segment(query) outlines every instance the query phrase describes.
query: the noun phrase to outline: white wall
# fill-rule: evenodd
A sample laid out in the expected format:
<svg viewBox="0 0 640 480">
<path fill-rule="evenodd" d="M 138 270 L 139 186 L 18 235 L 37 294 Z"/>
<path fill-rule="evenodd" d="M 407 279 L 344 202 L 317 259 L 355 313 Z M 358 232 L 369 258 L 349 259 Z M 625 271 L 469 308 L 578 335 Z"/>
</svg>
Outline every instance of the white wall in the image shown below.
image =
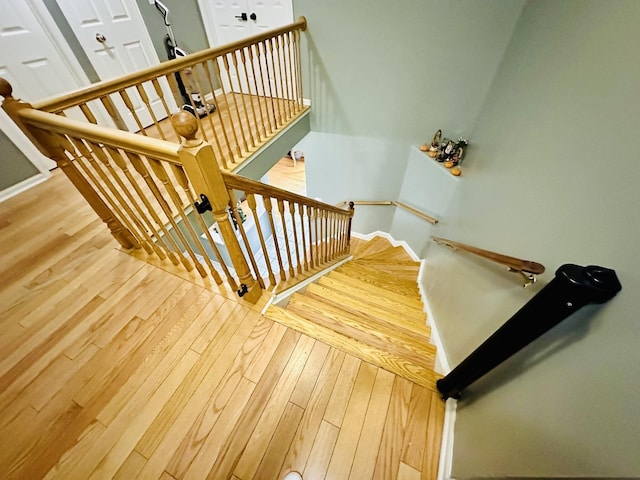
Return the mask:
<svg viewBox="0 0 640 480">
<path fill-rule="evenodd" d="M 442 236 L 545 264 L 548 270 L 532 290 L 521 288 L 518 278 L 488 263 L 431 244 L 427 251 L 429 267 L 424 283 L 452 366 L 459 362 L 548 282 L 562 263 L 597 264 L 616 269 L 624 290 L 606 305 L 585 308 L 470 388 L 458 406 L 453 465 L 453 478 L 557 477 L 614 478 L 640 478 L 638 450 L 640 443 L 640 350 L 637 344 L 640 337 L 640 258 L 637 253 L 640 219 L 636 206 L 640 203 L 637 129 L 640 124 L 640 97 L 637 93 L 640 64 L 636 46 L 640 43 L 640 1 L 537 0 L 527 3 L 470 140 L 474 148 L 464 163 L 467 168 L 439 231 Z"/>
</svg>

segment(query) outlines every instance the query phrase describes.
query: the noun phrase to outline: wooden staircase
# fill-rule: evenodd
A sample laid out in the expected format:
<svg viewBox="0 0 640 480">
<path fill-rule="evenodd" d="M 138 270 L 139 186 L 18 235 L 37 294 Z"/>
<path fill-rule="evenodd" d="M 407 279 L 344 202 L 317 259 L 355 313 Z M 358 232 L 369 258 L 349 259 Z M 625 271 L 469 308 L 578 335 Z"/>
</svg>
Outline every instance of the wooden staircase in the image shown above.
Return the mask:
<svg viewBox="0 0 640 480">
<path fill-rule="evenodd" d="M 426 318 L 417 283 L 417 277 L 420 263 L 413 260 L 402 247 L 395 247 L 384 237 L 376 237 L 369 241 L 352 238 L 351 249 L 354 258 L 288 298 L 286 305 L 271 305 L 265 313 L 267 317 L 425 387 L 436 391 L 435 382 L 440 376 L 433 371 L 436 351 L 430 340 L 430 330 L 426 323 Z"/>
</svg>

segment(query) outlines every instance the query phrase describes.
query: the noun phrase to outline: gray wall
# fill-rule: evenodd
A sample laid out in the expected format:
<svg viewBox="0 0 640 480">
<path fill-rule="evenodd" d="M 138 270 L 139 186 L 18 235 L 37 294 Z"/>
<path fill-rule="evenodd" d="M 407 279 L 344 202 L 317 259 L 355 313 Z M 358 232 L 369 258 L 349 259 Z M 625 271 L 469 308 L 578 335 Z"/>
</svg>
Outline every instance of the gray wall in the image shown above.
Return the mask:
<svg viewBox="0 0 640 480">
<path fill-rule="evenodd" d="M 470 0 L 405 0 L 400 3 L 364 0 L 337 1 L 294 0 L 294 16 L 306 15 L 310 25 L 302 40 L 304 94 L 312 100 L 311 137 L 297 147 L 305 151 L 308 193 L 331 202 L 347 200 L 397 200 L 407 166 L 410 145 L 418 145 L 431 138 L 439 127 L 450 137 L 467 135 L 471 132 L 523 5 L 523 1 L 497 0 L 478 2 Z M 354 221 L 354 229 L 362 233 L 380 229 L 389 231 L 394 216 L 394 209 L 359 208 Z"/>
<path fill-rule="evenodd" d="M 195 52 L 209 47 L 197 0 L 161 0 L 170 11 L 169 18 L 173 32 L 179 46 L 188 52 Z M 161 15 L 154 5 L 150 5 L 148 0 L 136 0 L 137 4 L 155 48 L 161 61 L 167 60 L 167 55 L 164 44 L 164 40 L 166 33 L 166 28 Z"/>
<path fill-rule="evenodd" d="M 8 138 L 1 130 L 0 132 L 0 192 L 3 190 L 31 177 L 40 173 L 37 169 Z"/>
<path fill-rule="evenodd" d="M 546 264 L 548 270 L 534 289 L 522 289 L 517 278 L 486 262 L 434 245 L 428 247 L 425 288 L 453 367 L 547 283 L 563 263 L 598 264 L 616 269 L 624 290 L 607 305 L 585 308 L 469 389 L 458 406 L 453 467 L 453 478 L 488 477 L 640 477 L 638 450 L 640 443 L 640 373 L 639 324 L 640 258 L 637 253 L 640 219 L 636 206 L 640 203 L 637 128 L 640 123 L 640 98 L 637 94 L 640 1 L 537 0 L 527 3 L 471 138 L 474 150 L 465 161 L 467 167 L 438 232 L 443 236 Z"/>
</svg>

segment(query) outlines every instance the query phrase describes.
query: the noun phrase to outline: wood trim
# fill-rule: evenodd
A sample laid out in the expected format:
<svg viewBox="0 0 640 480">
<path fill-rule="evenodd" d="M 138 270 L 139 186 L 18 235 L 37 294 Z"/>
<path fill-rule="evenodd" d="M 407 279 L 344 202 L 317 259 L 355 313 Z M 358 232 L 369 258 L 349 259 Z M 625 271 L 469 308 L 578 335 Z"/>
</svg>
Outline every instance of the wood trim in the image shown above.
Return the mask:
<svg viewBox="0 0 640 480">
<path fill-rule="evenodd" d="M 540 274 L 544 273 L 545 269 L 544 265 L 531 261 L 505 255 L 491 251 L 482 249 L 466 244 L 439 237 L 431 236 L 436 243 L 447 246 L 455 250 L 462 250 L 503 265 L 515 271 L 521 272 L 525 272 L 533 274 Z"/>
<path fill-rule="evenodd" d="M 76 91 L 57 97 L 33 103 L 35 109 L 53 112 L 60 111 L 97 98 L 149 80 L 174 73 L 180 70 L 208 60 L 216 58 L 247 46 L 273 38 L 283 33 L 298 29 L 304 31 L 307 27 L 306 17 L 300 17 L 296 22 L 274 29 L 219 47 L 211 48 L 153 66 L 113 79 L 96 83 Z"/>
<path fill-rule="evenodd" d="M 120 130 L 104 127 L 87 122 L 82 122 L 65 117 L 29 108 L 19 110 L 19 117 L 25 123 L 49 131 L 61 134 L 74 136 L 95 142 L 109 145 L 142 155 L 176 164 L 181 165 L 178 155 L 179 145 L 174 143 Z"/>
<path fill-rule="evenodd" d="M 300 203 L 315 208 L 340 214 L 341 215 L 349 216 L 350 212 L 331 205 L 320 202 L 304 196 L 300 195 L 269 185 L 228 172 L 222 172 L 223 179 L 228 188 L 232 188 L 250 193 L 257 194 L 278 199 Z"/>
</svg>

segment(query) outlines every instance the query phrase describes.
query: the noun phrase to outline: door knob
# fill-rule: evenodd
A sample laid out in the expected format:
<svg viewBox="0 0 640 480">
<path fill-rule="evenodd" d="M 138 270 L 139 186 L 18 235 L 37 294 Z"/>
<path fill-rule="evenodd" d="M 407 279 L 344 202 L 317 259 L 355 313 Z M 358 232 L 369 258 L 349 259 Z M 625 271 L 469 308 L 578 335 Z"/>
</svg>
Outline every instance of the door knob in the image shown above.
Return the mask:
<svg viewBox="0 0 640 480">
<path fill-rule="evenodd" d="M 95 35 L 96 40 L 100 43 L 104 43 L 106 42 L 106 38 L 103 34 L 99 33 L 96 33 L 96 37 Z"/>
<path fill-rule="evenodd" d="M 249 18 L 252 20 L 255 20 L 253 21 L 257 20 L 257 16 L 256 13 L 251 13 Z"/>
<path fill-rule="evenodd" d="M 237 18 L 243 21 L 247 21 L 248 19 L 247 13 L 246 12 L 242 12 L 241 15 L 235 16 L 235 18 Z"/>
</svg>

